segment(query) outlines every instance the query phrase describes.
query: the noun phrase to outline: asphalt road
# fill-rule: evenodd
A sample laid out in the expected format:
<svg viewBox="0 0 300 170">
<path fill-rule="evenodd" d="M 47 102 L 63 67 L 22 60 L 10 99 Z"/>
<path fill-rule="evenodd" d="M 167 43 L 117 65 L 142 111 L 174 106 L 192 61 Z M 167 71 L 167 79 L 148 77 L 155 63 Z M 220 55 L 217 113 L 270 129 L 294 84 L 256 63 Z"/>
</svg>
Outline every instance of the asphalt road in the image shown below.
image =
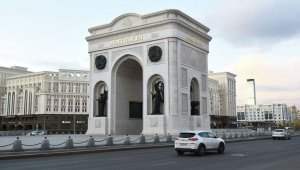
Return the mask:
<svg viewBox="0 0 300 170">
<path fill-rule="evenodd" d="M 0 169 L 3 170 L 51 170 L 55 169 L 72 170 L 87 170 L 91 169 L 104 170 L 108 169 L 117 170 L 141 170 L 174 169 L 186 170 L 190 169 L 205 170 L 273 170 L 300 170 L 300 136 L 294 137 L 290 140 L 274 140 L 270 139 L 240 142 L 228 143 L 224 154 L 222 155 L 211 152 L 204 156 L 200 156 L 190 153 L 188 153 L 183 156 L 177 156 L 173 148 L 150 149 L 102 153 L 77 155 L 71 156 L 64 156 L 41 158 L 30 159 L 10 160 L 0 161 Z"/>
</svg>

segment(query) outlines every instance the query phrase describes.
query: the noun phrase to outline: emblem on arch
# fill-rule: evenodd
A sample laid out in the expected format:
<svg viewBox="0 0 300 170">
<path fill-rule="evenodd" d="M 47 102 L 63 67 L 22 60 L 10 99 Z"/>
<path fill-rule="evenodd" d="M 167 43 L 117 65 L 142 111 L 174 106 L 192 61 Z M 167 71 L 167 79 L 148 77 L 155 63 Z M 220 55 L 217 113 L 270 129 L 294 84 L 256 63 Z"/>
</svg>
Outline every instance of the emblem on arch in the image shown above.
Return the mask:
<svg viewBox="0 0 300 170">
<path fill-rule="evenodd" d="M 153 46 L 149 48 L 148 55 L 151 62 L 157 62 L 161 59 L 162 53 L 162 49 L 158 46 Z"/>
</svg>

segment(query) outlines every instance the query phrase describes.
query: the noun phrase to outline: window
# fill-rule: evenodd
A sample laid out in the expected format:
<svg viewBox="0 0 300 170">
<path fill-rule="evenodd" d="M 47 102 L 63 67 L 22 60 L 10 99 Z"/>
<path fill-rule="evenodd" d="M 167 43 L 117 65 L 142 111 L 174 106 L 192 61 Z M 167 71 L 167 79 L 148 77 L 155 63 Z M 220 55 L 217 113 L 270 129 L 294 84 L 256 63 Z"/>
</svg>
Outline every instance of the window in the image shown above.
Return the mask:
<svg viewBox="0 0 300 170">
<path fill-rule="evenodd" d="M 211 138 L 216 138 L 216 136 L 214 134 L 210 133 L 208 133 L 208 137 Z"/>
<path fill-rule="evenodd" d="M 181 138 L 188 138 L 196 136 L 195 135 L 195 133 L 180 133 L 179 136 Z"/>
<path fill-rule="evenodd" d="M 201 132 L 203 133 L 199 133 L 199 136 L 206 138 L 208 138 L 209 137 L 207 132 Z"/>
</svg>

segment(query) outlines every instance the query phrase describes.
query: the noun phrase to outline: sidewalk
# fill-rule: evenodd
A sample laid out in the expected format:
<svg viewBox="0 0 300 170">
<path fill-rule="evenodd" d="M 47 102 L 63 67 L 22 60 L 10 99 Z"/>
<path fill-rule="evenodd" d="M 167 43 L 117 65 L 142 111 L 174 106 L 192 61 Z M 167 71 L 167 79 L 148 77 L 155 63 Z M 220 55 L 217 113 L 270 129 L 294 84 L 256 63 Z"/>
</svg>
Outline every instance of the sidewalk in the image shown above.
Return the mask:
<svg viewBox="0 0 300 170">
<path fill-rule="evenodd" d="M 133 150 L 150 149 L 157 148 L 174 147 L 174 143 L 173 142 L 171 143 L 154 143 L 140 144 L 122 145 L 116 144 L 118 145 L 110 146 L 98 146 L 90 148 L 85 147 L 70 149 L 53 149 L 44 151 L 42 150 L 28 150 L 21 152 L 14 152 L 8 151 L 4 152 L 0 152 L 0 160 L 24 159 L 31 158 L 49 157 L 58 156 L 72 155 L 87 154 L 94 153 L 111 152 L 122 151 Z M 236 142 L 248 141 L 257 140 L 270 139 L 273 137 L 269 136 L 259 136 L 257 137 L 240 138 L 234 139 L 225 139 L 226 144 L 227 143 Z"/>
</svg>

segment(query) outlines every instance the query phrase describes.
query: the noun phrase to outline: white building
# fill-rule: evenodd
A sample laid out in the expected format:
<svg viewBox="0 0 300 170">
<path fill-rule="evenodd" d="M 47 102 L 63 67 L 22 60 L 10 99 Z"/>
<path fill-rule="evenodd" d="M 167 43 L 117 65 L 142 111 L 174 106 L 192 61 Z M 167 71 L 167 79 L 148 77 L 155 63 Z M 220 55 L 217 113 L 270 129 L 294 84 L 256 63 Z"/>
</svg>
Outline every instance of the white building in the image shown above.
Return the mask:
<svg viewBox="0 0 300 170">
<path fill-rule="evenodd" d="M 247 85 L 248 83 L 247 92 L 247 104 L 250 105 L 256 105 L 256 94 L 255 83 L 255 79 L 247 79 Z"/>
<path fill-rule="evenodd" d="M 291 118 L 291 122 L 294 123 L 297 118 L 297 112 L 298 114 L 297 108 L 294 104 L 293 106 L 289 106 L 288 109 L 289 113 L 290 111 Z"/>
<path fill-rule="evenodd" d="M 224 72 L 216 73 L 210 72 L 207 76 L 211 79 L 217 80 L 218 82 L 219 93 L 220 99 L 220 115 L 227 116 L 236 116 L 236 82 L 235 77 L 237 76 L 233 74 L 228 72 Z M 217 114 L 215 113 L 210 113 L 213 114 Z"/>
<path fill-rule="evenodd" d="M 209 89 L 210 103 L 209 101 L 210 105 L 209 105 L 210 107 L 210 115 L 217 115 L 221 116 L 221 102 L 222 102 L 219 91 L 219 82 L 216 80 L 210 78 L 208 79 L 209 85 Z"/>
<path fill-rule="evenodd" d="M 30 73 L 31 72 L 27 71 L 27 68 L 18 66 L 13 66 L 9 68 L 5 67 L 0 67 L 0 116 L 3 115 L 4 115 L 4 107 L 5 97 L 4 99 L 6 92 L 6 83 L 7 77 L 15 75 Z"/>
<path fill-rule="evenodd" d="M 183 130 L 209 129 L 208 90 L 208 82 L 207 57 L 209 50 L 209 43 L 211 38 L 208 34 L 209 28 L 180 11 L 176 10 L 165 10 L 145 15 L 140 15 L 131 13 L 122 15 L 113 20 L 111 23 L 95 27 L 89 29 L 91 35 L 85 39 L 89 42 L 91 81 L 91 107 L 92 111 L 89 117 L 89 122 L 88 133 L 93 134 L 168 134 L 166 133 L 177 134 Z"/>
<path fill-rule="evenodd" d="M 2 129 L 11 130 L 28 130 L 35 129 L 36 124 L 41 129 L 55 132 L 55 130 L 60 132 L 71 127 L 73 124 L 72 131 L 77 127 L 75 126 L 75 119 L 83 125 L 81 126 L 86 126 L 88 113 L 89 97 L 89 71 L 75 70 L 68 70 L 60 69 L 59 72 L 49 72 L 47 71 L 43 72 L 29 73 L 21 75 L 11 76 L 7 78 L 5 99 L 4 106 L 4 111 L 2 114 Z M 76 131 L 81 129 L 81 133 L 85 127 L 78 127 Z"/>
<path fill-rule="evenodd" d="M 217 73 L 209 72 L 208 76 L 209 78 L 209 84 L 210 106 L 210 110 L 211 128 L 234 128 L 237 124 L 235 111 L 236 113 L 236 83 L 235 79 L 236 75 L 233 74 L 228 72 L 223 72 Z"/>
<path fill-rule="evenodd" d="M 283 126 L 290 125 L 291 121 L 291 112 L 288 111 L 288 108 L 286 104 L 265 104 L 261 105 L 245 105 L 237 106 L 237 119 L 239 124 L 242 125 L 246 125 L 250 126 L 251 125 L 256 127 L 261 126 Z"/>
</svg>

